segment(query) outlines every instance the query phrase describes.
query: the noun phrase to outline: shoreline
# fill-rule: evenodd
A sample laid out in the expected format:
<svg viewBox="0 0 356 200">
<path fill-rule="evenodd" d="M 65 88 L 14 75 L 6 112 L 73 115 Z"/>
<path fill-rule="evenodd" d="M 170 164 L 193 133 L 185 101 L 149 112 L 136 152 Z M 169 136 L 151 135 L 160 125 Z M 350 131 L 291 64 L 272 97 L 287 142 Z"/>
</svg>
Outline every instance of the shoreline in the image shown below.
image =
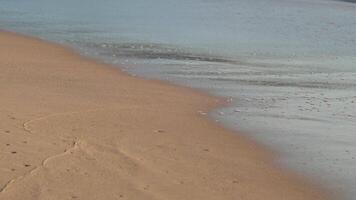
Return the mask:
<svg viewBox="0 0 356 200">
<path fill-rule="evenodd" d="M 84 57 L 67 48 L 38 39 L 8 32 L 0 31 L 0 43 L 5 44 L 0 47 L 0 67 L 4 72 L 0 77 L 1 88 L 4 92 L 0 104 L 0 116 L 2 132 L 1 139 L 7 143 L 1 150 L 6 154 L 0 165 L 7 173 L 1 172 L 1 187 L 0 199 L 39 199 L 39 193 L 41 198 L 62 199 L 69 195 L 73 198 L 86 199 L 180 199 L 184 198 L 199 199 L 327 199 L 324 193 L 295 176 L 273 164 L 273 156 L 271 152 L 244 136 L 227 129 L 207 118 L 200 115 L 198 111 L 209 111 L 221 105 L 217 99 L 198 90 L 178 86 L 162 81 L 133 77 L 112 66 L 93 59 Z M 88 192 L 93 186 L 96 190 Z"/>
</svg>

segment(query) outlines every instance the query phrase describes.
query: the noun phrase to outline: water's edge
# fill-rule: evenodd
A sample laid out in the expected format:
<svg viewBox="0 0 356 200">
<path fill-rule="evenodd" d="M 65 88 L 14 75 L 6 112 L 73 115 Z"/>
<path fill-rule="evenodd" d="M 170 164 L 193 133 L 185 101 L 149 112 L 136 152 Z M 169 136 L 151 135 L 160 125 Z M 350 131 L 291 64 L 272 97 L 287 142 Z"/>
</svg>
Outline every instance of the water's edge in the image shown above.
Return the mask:
<svg viewBox="0 0 356 200">
<path fill-rule="evenodd" d="M 208 92 L 213 95 L 230 99 L 229 106 L 212 111 L 208 115 L 226 127 L 242 133 L 271 149 L 281 156 L 276 162 L 280 166 L 285 167 L 338 194 L 344 194 L 346 200 L 355 200 L 356 170 L 356 69 L 356 39 L 356 4 L 327 0 L 240 0 L 236 1 L 170 0 L 158 0 L 154 3 L 142 0 L 108 0 L 99 4 L 94 0 L 87 0 L 85 5 L 79 0 L 35 0 L 0 0 L 0 27 L 12 31 L 64 45 L 86 56 L 119 66 L 128 73 L 150 79 L 158 79 Z"/>
<path fill-rule="evenodd" d="M 214 108 L 207 113 L 197 110 L 198 113 L 202 115 L 202 117 L 206 117 L 223 128 L 237 133 L 235 134 L 242 134 L 248 138 L 253 142 L 257 142 L 261 146 L 275 155 L 274 160 L 271 161 L 276 167 L 286 172 L 291 172 L 296 178 L 314 188 L 332 196 L 336 199 L 340 199 L 343 195 L 340 193 L 336 193 L 330 190 L 326 185 L 314 178 L 312 178 L 303 171 L 299 171 L 290 166 L 284 164 L 279 160 L 284 154 L 269 145 L 267 145 L 262 141 L 254 136 L 246 130 L 241 130 L 238 128 L 231 125 L 223 116 L 225 111 L 233 109 L 236 113 L 235 106 L 237 105 L 233 103 L 233 98 L 221 95 L 220 95 L 204 88 L 196 88 L 180 83 L 176 81 L 154 78 L 152 79 L 157 80 L 161 80 L 167 84 L 173 84 L 179 87 L 186 87 L 194 90 L 200 93 L 201 92 L 206 95 L 216 97 L 219 102 L 218 106 Z M 6 32 L 11 34 L 15 34 L 24 37 L 28 37 L 32 39 L 37 39 L 41 41 L 46 42 L 60 46 L 70 50 L 86 58 L 92 59 L 97 62 L 114 67 L 130 76 L 137 77 L 150 80 L 152 78 L 146 77 L 143 75 L 139 75 L 129 70 L 123 65 L 114 64 L 95 55 L 90 56 L 87 52 L 83 52 L 79 49 L 70 45 L 70 44 L 55 42 L 47 39 L 21 33 L 2 29 L 0 29 L 0 32 Z M 217 58 L 223 60 L 222 62 L 227 62 L 222 58 Z M 215 60 L 214 58 L 210 60 Z"/>
</svg>

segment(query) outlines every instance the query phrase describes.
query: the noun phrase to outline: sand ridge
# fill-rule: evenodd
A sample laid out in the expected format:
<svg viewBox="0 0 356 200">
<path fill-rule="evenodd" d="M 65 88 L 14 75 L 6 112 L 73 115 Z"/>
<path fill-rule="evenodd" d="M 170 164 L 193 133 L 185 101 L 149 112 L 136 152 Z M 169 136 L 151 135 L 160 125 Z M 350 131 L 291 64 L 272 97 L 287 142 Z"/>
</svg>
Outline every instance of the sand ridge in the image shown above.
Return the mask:
<svg viewBox="0 0 356 200">
<path fill-rule="evenodd" d="M 142 199 L 262 199 L 285 200 L 326 199 L 324 193 L 317 190 L 298 178 L 272 165 L 270 161 L 273 157 L 270 152 L 241 135 L 225 129 L 198 113 L 205 112 L 219 104 L 218 99 L 190 89 L 174 86 L 160 81 L 148 80 L 129 76 L 112 67 L 82 57 L 63 47 L 39 40 L 6 32 L 0 32 L 0 151 L 0 200 L 77 199 L 93 200 Z"/>
</svg>

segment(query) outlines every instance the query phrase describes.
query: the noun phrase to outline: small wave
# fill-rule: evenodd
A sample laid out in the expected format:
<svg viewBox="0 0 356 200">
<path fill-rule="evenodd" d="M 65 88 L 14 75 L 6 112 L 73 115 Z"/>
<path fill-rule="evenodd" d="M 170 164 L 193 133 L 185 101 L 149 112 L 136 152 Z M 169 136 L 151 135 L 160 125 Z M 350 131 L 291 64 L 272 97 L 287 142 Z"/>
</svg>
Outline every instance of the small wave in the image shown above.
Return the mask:
<svg viewBox="0 0 356 200">
<path fill-rule="evenodd" d="M 291 87 L 306 88 L 327 89 L 347 89 L 356 88 L 356 83 L 337 83 L 317 82 L 298 81 L 290 82 L 285 81 L 259 80 L 248 80 L 244 79 L 228 78 L 209 78 L 210 80 L 219 81 L 227 81 L 237 83 L 241 85 L 241 84 L 248 85 L 269 86 L 276 87 Z"/>
</svg>

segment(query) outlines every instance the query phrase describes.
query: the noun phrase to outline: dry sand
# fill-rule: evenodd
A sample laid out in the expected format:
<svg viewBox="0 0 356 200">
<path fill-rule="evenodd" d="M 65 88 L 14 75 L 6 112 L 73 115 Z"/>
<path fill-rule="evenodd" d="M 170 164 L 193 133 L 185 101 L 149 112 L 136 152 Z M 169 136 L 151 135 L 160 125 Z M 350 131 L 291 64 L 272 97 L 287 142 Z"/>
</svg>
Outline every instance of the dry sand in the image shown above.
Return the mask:
<svg viewBox="0 0 356 200">
<path fill-rule="evenodd" d="M 0 32 L 0 200 L 60 200 L 71 199 L 94 200 L 116 200 L 123 199 L 138 200 L 161 199 L 168 200 L 199 199 L 206 200 L 245 199 L 292 200 L 325 199 L 322 194 L 294 176 L 274 166 L 270 161 L 273 157 L 269 152 L 240 135 L 224 129 L 198 113 L 199 110 L 206 111 L 218 105 L 217 99 L 190 89 L 175 86 L 161 82 L 132 77 L 114 68 L 80 56 L 65 48 L 39 40 L 6 32 Z"/>
</svg>

